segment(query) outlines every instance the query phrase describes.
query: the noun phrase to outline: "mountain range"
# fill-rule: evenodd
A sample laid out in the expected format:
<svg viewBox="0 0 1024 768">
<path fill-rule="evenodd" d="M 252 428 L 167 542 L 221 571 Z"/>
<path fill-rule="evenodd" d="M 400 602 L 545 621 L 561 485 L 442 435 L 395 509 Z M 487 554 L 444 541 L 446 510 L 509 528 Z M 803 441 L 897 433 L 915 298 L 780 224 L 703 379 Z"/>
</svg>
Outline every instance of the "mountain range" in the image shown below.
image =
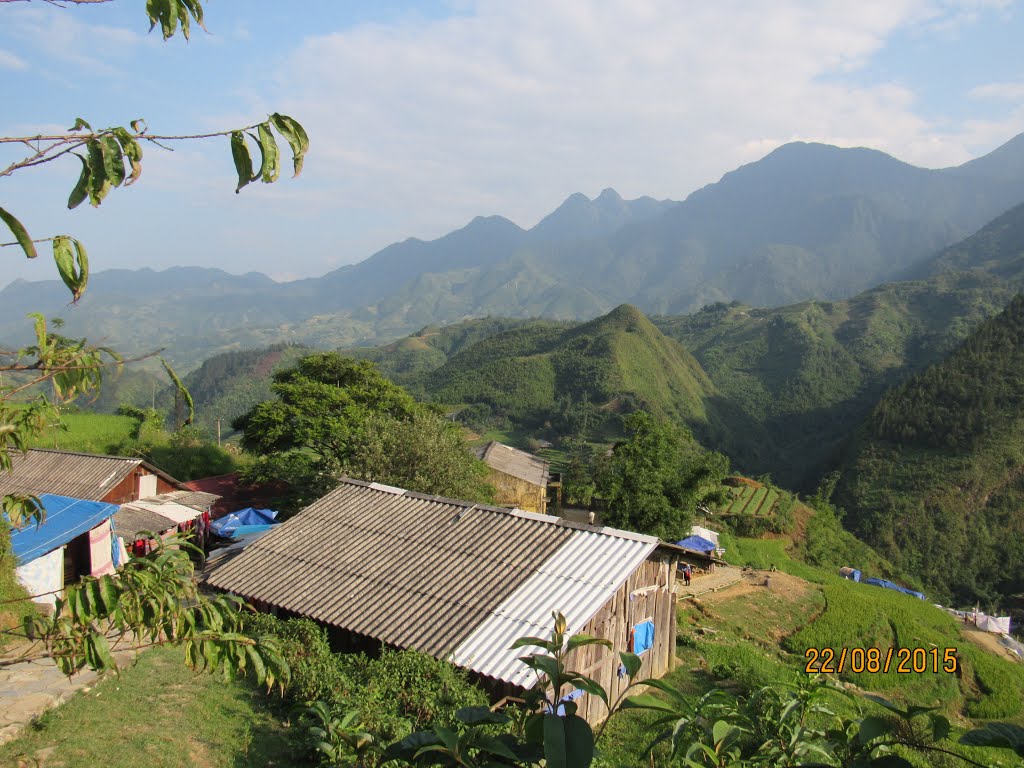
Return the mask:
<svg viewBox="0 0 1024 768">
<path fill-rule="evenodd" d="M 800 143 L 788 144 L 676 202 L 650 199 L 624 200 L 610 188 L 593 200 L 576 193 L 528 231 L 499 216 L 479 217 L 460 229 L 432 242 L 410 239 L 387 247 L 363 261 L 312 279 L 279 284 L 256 272 L 239 276 L 205 268 L 98 272 L 78 306 L 68 308 L 66 292 L 60 281 L 14 282 L 0 292 L 5 312 L 0 322 L 0 339 L 19 341 L 26 336 L 28 310 L 63 316 L 68 333 L 106 341 L 131 354 L 162 346 L 180 367 L 191 368 L 214 352 L 282 342 L 343 346 L 393 340 L 428 324 L 489 315 L 583 319 L 595 317 L 626 301 L 647 313 L 685 313 L 712 303 L 735 301 L 768 308 L 809 299 L 841 300 L 887 280 L 913 276 L 934 253 L 957 242 L 1024 199 L 1024 133 L 987 155 L 954 168 L 935 170 L 914 167 L 875 150 Z"/>
</svg>

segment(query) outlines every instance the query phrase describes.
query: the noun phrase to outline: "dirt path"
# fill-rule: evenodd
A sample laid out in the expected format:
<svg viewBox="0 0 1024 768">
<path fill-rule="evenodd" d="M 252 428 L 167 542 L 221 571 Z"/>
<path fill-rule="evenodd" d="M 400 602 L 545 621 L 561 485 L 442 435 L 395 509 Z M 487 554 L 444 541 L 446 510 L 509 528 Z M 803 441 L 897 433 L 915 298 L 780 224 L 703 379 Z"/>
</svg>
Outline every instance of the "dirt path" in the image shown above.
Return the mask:
<svg viewBox="0 0 1024 768">
<path fill-rule="evenodd" d="M 718 591 L 740 582 L 743 578 L 741 569 L 731 566 L 717 566 L 713 573 L 695 577 L 689 587 L 684 586 L 682 578 L 677 576 L 675 591 L 681 597 L 696 596 Z"/>
<path fill-rule="evenodd" d="M 1006 647 L 1000 643 L 998 635 L 992 633 L 986 632 L 964 625 L 961 629 L 962 634 L 973 642 L 998 656 L 1020 663 L 1021 659 Z"/>
</svg>

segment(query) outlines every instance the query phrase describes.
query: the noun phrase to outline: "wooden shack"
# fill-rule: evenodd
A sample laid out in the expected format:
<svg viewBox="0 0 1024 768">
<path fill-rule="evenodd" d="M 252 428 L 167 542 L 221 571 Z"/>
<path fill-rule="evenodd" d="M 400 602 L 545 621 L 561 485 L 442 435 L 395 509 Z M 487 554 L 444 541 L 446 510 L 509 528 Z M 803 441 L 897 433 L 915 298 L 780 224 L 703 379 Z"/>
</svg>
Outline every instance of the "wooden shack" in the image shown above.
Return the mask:
<svg viewBox="0 0 1024 768">
<path fill-rule="evenodd" d="M 676 635 L 674 587 L 678 548 L 646 535 L 576 523 L 556 517 L 413 493 L 385 486 L 346 479 L 340 487 L 231 558 L 222 558 L 205 573 L 206 585 L 241 596 L 265 611 L 310 617 L 331 629 L 332 641 L 345 648 L 384 646 L 417 650 L 458 664 L 482 681 L 495 699 L 523 693 L 537 683 L 536 675 L 517 658 L 529 650 L 510 648 L 522 636 L 550 636 L 554 610 L 565 614 L 570 635 L 581 632 L 610 640 L 614 648 L 586 647 L 572 652 L 571 666 L 599 681 L 614 699 L 629 681 L 619 675 L 619 651 L 633 650 L 642 656 L 641 678 L 659 677 L 672 667 Z M 593 723 L 608 715 L 600 698 L 585 693 L 575 698 L 579 713 Z"/>
<path fill-rule="evenodd" d="M 496 441 L 491 441 L 475 450 L 477 457 L 486 463 L 490 470 L 488 480 L 496 489 L 496 500 L 499 505 L 518 508 L 527 511 L 542 513 L 546 512 L 549 463 L 536 456 Z"/>
</svg>

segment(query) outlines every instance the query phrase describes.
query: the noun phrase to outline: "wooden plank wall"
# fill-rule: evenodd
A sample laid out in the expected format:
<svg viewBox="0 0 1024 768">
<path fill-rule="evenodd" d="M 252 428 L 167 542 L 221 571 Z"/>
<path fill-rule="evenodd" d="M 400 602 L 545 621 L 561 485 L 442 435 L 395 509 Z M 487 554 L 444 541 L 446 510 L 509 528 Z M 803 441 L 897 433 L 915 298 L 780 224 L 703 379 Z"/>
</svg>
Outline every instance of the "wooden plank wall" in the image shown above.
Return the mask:
<svg viewBox="0 0 1024 768">
<path fill-rule="evenodd" d="M 613 649 L 596 646 L 581 647 L 571 654 L 568 660 L 569 667 L 594 679 L 605 688 L 613 705 L 628 685 L 629 678 L 619 676 L 619 652 L 629 650 L 629 634 L 632 627 L 650 618 L 655 624 L 654 646 L 640 657 L 643 663 L 637 679 L 660 677 L 670 670 L 675 656 L 676 630 L 676 597 L 674 591 L 676 560 L 674 555 L 655 551 L 648 560 L 629 576 L 626 582 L 580 632 L 612 641 Z M 594 725 L 607 717 L 608 709 L 598 696 L 585 694 L 577 700 L 578 714 Z"/>
</svg>

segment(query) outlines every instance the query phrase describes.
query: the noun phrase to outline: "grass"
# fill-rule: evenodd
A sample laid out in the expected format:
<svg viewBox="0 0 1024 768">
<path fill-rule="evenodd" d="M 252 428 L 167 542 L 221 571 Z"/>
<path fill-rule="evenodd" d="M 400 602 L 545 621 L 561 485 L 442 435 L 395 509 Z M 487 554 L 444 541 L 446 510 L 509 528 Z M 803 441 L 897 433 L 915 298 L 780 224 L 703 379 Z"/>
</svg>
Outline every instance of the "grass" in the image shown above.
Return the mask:
<svg viewBox="0 0 1024 768">
<path fill-rule="evenodd" d="M 763 686 L 791 683 L 804 675 L 806 647 L 832 647 L 899 644 L 908 647 L 957 647 L 963 674 L 844 674 L 839 679 L 901 703 L 938 706 L 958 725 L 953 742 L 972 719 L 998 719 L 1024 723 L 1021 700 L 1024 689 L 1024 667 L 993 656 L 962 637 L 955 622 L 941 610 L 909 596 L 843 580 L 831 572 L 790 559 L 783 540 L 734 539 L 730 540 L 731 561 L 777 568 L 810 581 L 800 589 L 756 588 L 726 600 L 720 597 L 681 603 L 678 616 L 677 667 L 665 679 L 692 700 L 715 686 L 742 696 Z M 613 716 L 600 745 L 608 765 L 646 767 L 651 758 L 642 751 L 654 739 L 652 715 L 627 710 Z M 830 708 L 841 716 L 886 715 L 886 711 L 861 696 L 830 696 Z M 973 760 L 1005 765 L 1020 765 L 1008 750 L 975 749 L 966 752 Z M 665 754 L 655 753 L 655 764 L 667 764 Z M 915 765 L 928 765 L 927 758 L 914 756 Z"/>
<path fill-rule="evenodd" d="M 42 750 L 53 749 L 40 765 L 88 766 L 101 764 L 105 768 L 176 768 L 187 765 L 205 768 L 233 768 L 302 765 L 293 756 L 287 730 L 264 709 L 261 696 L 243 682 L 225 683 L 220 677 L 194 674 L 184 666 L 180 649 L 154 649 L 143 654 L 136 665 L 80 693 L 58 709 L 50 711 L 18 739 L 0 747 L 0 765 L 17 765 L 20 758 L 32 758 Z"/>
<path fill-rule="evenodd" d="M 21 625 L 24 617 L 34 611 L 33 604 L 27 599 L 28 594 L 15 575 L 16 562 L 10 548 L 10 543 L 7 524 L 0 522 L 0 629 L 5 629 Z M 9 642 L 9 635 L 0 633 L 0 650 Z"/>
<path fill-rule="evenodd" d="M 89 453 L 106 454 L 110 447 L 129 439 L 137 423 L 132 417 L 116 415 L 81 412 L 63 414 L 61 418 L 68 429 L 52 426 L 32 441 L 31 447 L 56 449 Z"/>
</svg>

